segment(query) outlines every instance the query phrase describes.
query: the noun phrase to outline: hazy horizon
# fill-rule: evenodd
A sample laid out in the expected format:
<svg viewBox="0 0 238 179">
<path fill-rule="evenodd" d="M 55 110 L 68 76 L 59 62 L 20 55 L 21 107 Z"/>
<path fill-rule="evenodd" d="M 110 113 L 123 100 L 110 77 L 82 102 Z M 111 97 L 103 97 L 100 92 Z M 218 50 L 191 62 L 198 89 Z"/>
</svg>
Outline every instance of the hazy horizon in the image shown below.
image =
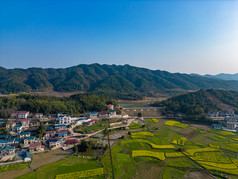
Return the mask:
<svg viewBox="0 0 238 179">
<path fill-rule="evenodd" d="M 165 71 L 192 74 L 190 73 L 202 74 L 219 74 L 221 73 L 232 74 L 238 73 L 238 53 L 237 49 L 238 45 L 238 1 L 233 0 L 205 1 L 194 0 L 192 1 L 183 0 L 179 1 L 148 1 L 144 0 L 136 1 L 132 0 L 116 1 L 90 1 L 61 0 L 56 2 L 48 0 L 39 1 L 19 0 L 11 0 L 13 1 L 2 0 L 0 3 L 0 66 L 8 69 L 37 67 L 44 68 L 65 68 L 82 64 L 90 64 L 94 63 L 105 64 L 116 64 L 120 65 L 129 64 L 133 66 Z"/>
<path fill-rule="evenodd" d="M 6 69 L 24 69 L 35 68 L 50 69 L 61 69 L 59 68 L 63 69 L 72 67 L 82 65 L 90 65 L 94 64 L 105 65 L 120 65 L 124 66 L 125 65 L 129 65 L 134 67 L 143 68 L 151 70 L 155 70 L 166 71 L 170 73 L 179 73 L 183 74 L 196 75 L 217 75 L 221 74 L 234 75 L 238 74 L 238 73 L 223 73 L 211 74 L 207 74 L 191 73 L 187 73 L 176 71 L 178 72 L 173 72 L 166 70 L 158 69 L 154 69 L 141 66 L 137 66 L 129 64 L 105 64 L 94 62 L 96 63 L 84 63 L 71 66 L 63 67 L 39 67 L 35 66 L 23 68 L 8 68 L 1 66 L 0 67 L 2 67 Z"/>
</svg>

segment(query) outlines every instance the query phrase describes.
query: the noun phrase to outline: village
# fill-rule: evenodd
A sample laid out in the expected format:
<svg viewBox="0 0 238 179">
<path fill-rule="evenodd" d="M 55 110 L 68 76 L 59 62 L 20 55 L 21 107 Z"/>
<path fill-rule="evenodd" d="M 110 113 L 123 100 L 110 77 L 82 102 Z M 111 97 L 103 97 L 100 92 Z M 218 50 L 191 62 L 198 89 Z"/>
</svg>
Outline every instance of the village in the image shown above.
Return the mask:
<svg viewBox="0 0 238 179">
<path fill-rule="evenodd" d="M 238 130 L 238 117 L 233 110 L 227 110 L 223 112 L 210 112 L 208 115 L 209 118 L 214 121 L 218 121 L 220 123 L 218 124 L 212 124 L 212 126 L 210 127 L 217 129 L 229 131 L 233 132 L 237 132 Z"/>
<path fill-rule="evenodd" d="M 27 162 L 31 161 L 31 155 L 61 148 L 65 150 L 71 149 L 75 144 L 79 144 L 80 140 L 96 135 L 102 132 L 107 128 L 111 129 L 124 128 L 128 126 L 134 120 L 129 118 L 128 114 L 117 114 L 115 109 L 113 105 L 109 104 L 108 107 L 108 113 L 101 113 L 94 111 L 90 112 L 79 117 L 73 117 L 69 115 L 60 113 L 53 115 L 45 115 L 41 113 L 32 114 L 30 111 L 18 111 L 13 113 L 9 119 L 5 120 L 1 119 L 0 124 L 1 126 L 6 128 L 6 132 L 4 135 L 0 135 L 0 161 L 5 163 L 0 163 L 2 164 L 22 162 Z M 82 132 L 80 133 L 73 130 L 79 127 L 88 128 L 96 124 L 100 124 L 100 128 L 95 128 L 95 131 L 88 133 Z M 107 120 L 108 125 L 103 125 L 103 120 Z M 107 143 L 104 142 L 106 146 Z"/>
<path fill-rule="evenodd" d="M 175 115 L 167 114 L 167 116 L 162 116 L 158 108 L 149 107 L 143 108 L 124 108 L 120 114 L 117 113 L 112 104 L 108 104 L 108 112 L 102 112 L 92 111 L 78 117 L 74 117 L 67 114 L 60 113 L 47 115 L 40 113 L 33 114 L 29 111 L 19 111 L 12 113 L 10 118 L 6 120 L 2 119 L 0 121 L 0 125 L 6 129 L 5 134 L 0 135 L 0 165 L 4 165 L 21 162 L 28 162 L 32 160 L 32 154 L 42 153 L 58 149 L 66 150 L 71 149 L 76 145 L 79 144 L 82 139 L 86 139 L 91 137 L 96 138 L 101 138 L 98 142 L 106 146 L 108 141 L 103 139 L 103 131 L 106 129 L 119 129 L 118 132 L 128 128 L 131 123 L 137 123 L 144 124 L 143 117 L 138 118 L 138 113 L 143 113 L 143 116 L 154 114 L 153 115 L 161 118 L 182 120 L 182 115 L 180 114 Z M 206 116 L 214 121 L 218 122 L 211 125 L 211 128 L 236 132 L 238 128 L 238 116 L 234 114 L 234 111 L 227 111 L 223 112 L 211 112 Z M 112 134 L 111 138 L 117 139 L 127 134 L 127 131 Z"/>
</svg>

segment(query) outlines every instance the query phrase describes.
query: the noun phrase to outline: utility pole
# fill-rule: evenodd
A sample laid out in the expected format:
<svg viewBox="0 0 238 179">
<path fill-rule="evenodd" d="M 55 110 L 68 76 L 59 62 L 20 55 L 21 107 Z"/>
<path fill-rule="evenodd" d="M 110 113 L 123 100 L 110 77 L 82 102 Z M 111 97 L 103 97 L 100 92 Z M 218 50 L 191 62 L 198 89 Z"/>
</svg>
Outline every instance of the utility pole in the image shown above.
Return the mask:
<svg viewBox="0 0 238 179">
<path fill-rule="evenodd" d="M 112 170 L 112 178 L 114 179 L 114 175 L 113 164 L 111 150 L 110 141 L 109 132 L 109 131 L 106 127 L 106 129 L 108 136 L 108 143 L 110 155 L 111 166 Z M 109 124 L 109 119 L 108 122 Z"/>
</svg>

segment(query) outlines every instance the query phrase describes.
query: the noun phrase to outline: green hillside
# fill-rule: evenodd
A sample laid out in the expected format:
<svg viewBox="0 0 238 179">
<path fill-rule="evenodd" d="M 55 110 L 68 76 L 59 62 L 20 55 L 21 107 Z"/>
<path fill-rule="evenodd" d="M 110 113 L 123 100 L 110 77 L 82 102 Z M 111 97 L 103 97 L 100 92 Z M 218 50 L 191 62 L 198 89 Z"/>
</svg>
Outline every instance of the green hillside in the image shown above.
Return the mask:
<svg viewBox="0 0 238 179">
<path fill-rule="evenodd" d="M 217 90 L 209 89 L 211 90 L 203 90 L 203 89 L 198 91 L 184 94 L 170 98 L 164 101 L 157 103 L 152 104 L 155 106 L 165 106 L 166 108 L 165 107 L 166 112 L 175 112 L 182 113 L 190 115 L 200 115 L 208 113 L 208 112 L 217 111 L 233 110 L 238 111 L 238 92 L 233 91 Z"/>
<path fill-rule="evenodd" d="M 166 93 L 170 91 L 174 91 L 197 90 L 202 88 L 207 89 L 221 89 L 238 91 L 238 81 L 231 81 L 209 78 L 198 76 L 176 73 L 170 73 L 165 71 L 155 70 L 151 70 L 143 68 L 134 67 L 129 65 L 108 65 L 93 64 L 89 65 L 80 65 L 63 69 L 55 69 L 51 68 L 45 69 L 40 68 L 18 69 L 10 69 L 0 68 L 0 93 L 15 93 L 25 91 L 27 92 L 32 91 L 79 91 L 90 92 L 109 95 L 113 97 L 120 97 L 127 96 L 124 98 L 127 98 L 134 95 L 139 99 L 143 97 L 140 95 L 152 95 L 158 93 Z"/>
</svg>

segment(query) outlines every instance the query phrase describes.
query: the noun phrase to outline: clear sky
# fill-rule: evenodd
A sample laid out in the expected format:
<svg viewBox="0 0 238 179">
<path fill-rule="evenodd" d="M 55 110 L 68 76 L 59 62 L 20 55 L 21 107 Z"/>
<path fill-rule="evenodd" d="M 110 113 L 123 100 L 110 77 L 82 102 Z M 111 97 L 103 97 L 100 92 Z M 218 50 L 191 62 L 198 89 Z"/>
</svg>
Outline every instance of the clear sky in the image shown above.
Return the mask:
<svg viewBox="0 0 238 179">
<path fill-rule="evenodd" d="M 90 0 L 0 0 L 0 66 L 7 68 L 47 67 L 62 68 L 82 64 L 98 63 L 105 64 L 127 64 L 154 69 L 158 69 L 173 72 L 209 74 L 226 73 L 238 73 L 238 0 L 232 0 L 129 0 L 111 1 Z"/>
</svg>

